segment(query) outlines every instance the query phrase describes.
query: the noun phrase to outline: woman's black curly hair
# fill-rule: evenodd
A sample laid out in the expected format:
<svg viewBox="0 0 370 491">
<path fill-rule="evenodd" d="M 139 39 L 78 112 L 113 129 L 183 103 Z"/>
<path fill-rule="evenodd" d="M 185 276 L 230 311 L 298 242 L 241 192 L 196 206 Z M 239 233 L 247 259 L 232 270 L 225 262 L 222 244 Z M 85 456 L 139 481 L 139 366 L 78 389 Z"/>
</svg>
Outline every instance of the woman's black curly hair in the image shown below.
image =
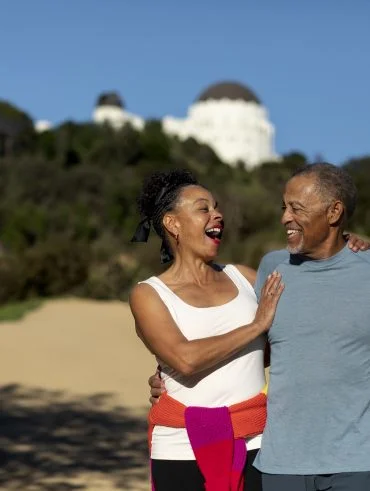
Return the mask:
<svg viewBox="0 0 370 491">
<path fill-rule="evenodd" d="M 185 187 L 191 185 L 200 185 L 197 180 L 190 171 L 179 169 L 175 169 L 167 172 L 156 172 L 149 176 L 145 181 L 141 192 L 137 201 L 139 211 L 142 216 L 148 218 L 152 223 L 154 229 L 159 236 L 164 240 L 166 240 L 165 232 L 162 221 L 163 217 L 168 211 L 172 211 L 176 206 L 181 190 Z"/>
</svg>

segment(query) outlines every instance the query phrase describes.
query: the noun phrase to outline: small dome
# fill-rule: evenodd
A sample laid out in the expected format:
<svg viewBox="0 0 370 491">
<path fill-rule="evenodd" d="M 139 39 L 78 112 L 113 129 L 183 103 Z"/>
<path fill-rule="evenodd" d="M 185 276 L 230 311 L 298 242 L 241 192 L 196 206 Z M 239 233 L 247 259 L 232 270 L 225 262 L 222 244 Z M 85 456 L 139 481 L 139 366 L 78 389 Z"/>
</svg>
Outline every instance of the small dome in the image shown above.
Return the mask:
<svg viewBox="0 0 370 491">
<path fill-rule="evenodd" d="M 207 89 L 203 91 L 197 99 L 197 102 L 209 100 L 218 100 L 223 99 L 238 100 L 242 100 L 248 102 L 254 102 L 261 105 L 261 102 L 254 92 L 247 87 L 241 84 L 234 82 L 223 82 L 221 83 L 217 83 L 208 87 Z"/>
<path fill-rule="evenodd" d="M 120 96 L 115 92 L 108 92 L 106 93 L 102 93 L 98 98 L 96 105 L 96 107 L 103 106 L 112 106 L 122 108 L 124 108 L 124 103 Z"/>
<path fill-rule="evenodd" d="M 44 120 L 38 120 L 34 125 L 36 132 L 41 133 L 45 131 L 50 131 L 52 128 L 52 124 L 50 121 Z"/>
</svg>

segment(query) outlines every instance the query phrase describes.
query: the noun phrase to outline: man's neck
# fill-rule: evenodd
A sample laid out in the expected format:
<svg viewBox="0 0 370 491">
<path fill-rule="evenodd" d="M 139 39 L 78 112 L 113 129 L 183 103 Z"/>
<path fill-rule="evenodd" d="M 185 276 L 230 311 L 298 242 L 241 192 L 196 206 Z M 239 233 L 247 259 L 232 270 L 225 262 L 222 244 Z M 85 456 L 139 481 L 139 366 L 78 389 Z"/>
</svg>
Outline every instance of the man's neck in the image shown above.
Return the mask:
<svg viewBox="0 0 370 491">
<path fill-rule="evenodd" d="M 340 252 L 346 245 L 346 241 L 341 230 L 334 238 L 330 237 L 329 240 L 322 244 L 322 246 L 314 251 L 313 251 L 303 255 L 312 260 L 319 260 L 328 259 L 333 256 Z"/>
</svg>

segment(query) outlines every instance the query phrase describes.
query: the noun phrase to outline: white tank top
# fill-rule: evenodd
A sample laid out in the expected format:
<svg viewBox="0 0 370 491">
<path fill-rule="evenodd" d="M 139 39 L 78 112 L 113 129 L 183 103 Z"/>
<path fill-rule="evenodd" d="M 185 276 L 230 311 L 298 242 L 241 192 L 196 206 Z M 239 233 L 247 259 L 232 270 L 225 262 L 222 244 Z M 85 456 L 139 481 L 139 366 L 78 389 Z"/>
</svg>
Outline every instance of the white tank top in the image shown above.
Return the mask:
<svg viewBox="0 0 370 491">
<path fill-rule="evenodd" d="M 263 389 L 265 384 L 264 363 L 264 339 L 259 337 L 236 355 L 210 369 L 194 375 L 186 376 L 180 374 L 157 359 L 162 369 L 161 375 L 168 394 L 175 399 L 187 406 L 198 406 L 211 407 L 228 406 L 248 399 L 256 395 Z M 192 306 L 183 301 L 174 293 L 156 276 L 143 281 L 154 288 L 171 314 L 178 327 L 188 340 L 198 339 L 226 333 L 253 321 L 257 307 L 256 297 L 252 286 L 234 265 L 226 265 L 223 270 L 237 287 L 238 293 L 236 297 L 224 305 L 202 308 Z M 151 453 L 151 458 L 165 460 L 191 460 L 195 459 L 186 430 L 157 426 L 153 430 Z M 259 448 L 261 443 L 261 435 L 247 440 L 249 450 Z"/>
</svg>

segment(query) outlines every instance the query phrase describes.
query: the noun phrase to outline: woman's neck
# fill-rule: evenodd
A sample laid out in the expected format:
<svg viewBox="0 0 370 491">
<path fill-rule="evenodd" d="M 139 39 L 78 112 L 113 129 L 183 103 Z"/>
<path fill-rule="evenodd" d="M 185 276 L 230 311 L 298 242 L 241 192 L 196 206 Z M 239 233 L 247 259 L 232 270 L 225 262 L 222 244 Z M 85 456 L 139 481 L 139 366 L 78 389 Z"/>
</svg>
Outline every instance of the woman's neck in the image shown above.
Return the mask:
<svg viewBox="0 0 370 491">
<path fill-rule="evenodd" d="M 208 263 L 199 258 L 192 258 L 176 257 L 172 266 L 161 276 L 172 283 L 195 283 L 200 285 L 204 285 L 214 280 L 214 278 L 217 273 L 217 269 L 212 261 L 208 262 Z"/>
</svg>

